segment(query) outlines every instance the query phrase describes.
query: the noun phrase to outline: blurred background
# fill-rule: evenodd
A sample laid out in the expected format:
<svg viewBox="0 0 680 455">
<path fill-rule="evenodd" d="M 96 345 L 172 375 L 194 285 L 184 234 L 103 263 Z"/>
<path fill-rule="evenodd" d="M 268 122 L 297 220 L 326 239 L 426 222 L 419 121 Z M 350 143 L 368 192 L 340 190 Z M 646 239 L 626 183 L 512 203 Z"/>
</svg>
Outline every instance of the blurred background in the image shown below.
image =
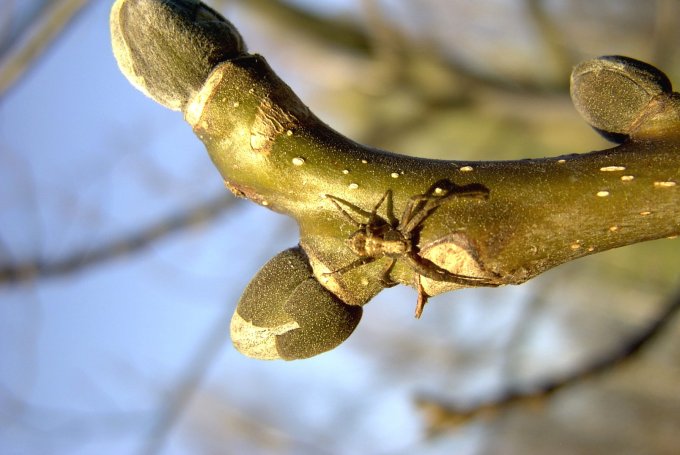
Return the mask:
<svg viewBox="0 0 680 455">
<path fill-rule="evenodd" d="M 460 423 L 450 408 L 468 409 L 497 398 L 509 387 L 531 388 L 565 375 L 620 348 L 677 296 L 680 240 L 663 239 L 615 250 L 565 264 L 521 286 L 464 290 L 432 298 L 421 320 L 413 320 L 416 291 L 402 286 L 386 290 L 365 307 L 364 319 L 350 339 L 335 350 L 312 359 L 290 363 L 249 360 L 235 351 L 229 339 L 229 320 L 244 286 L 268 259 L 298 241 L 293 221 L 228 194 L 202 146 L 178 113 L 168 111 L 137 92 L 118 71 L 109 45 L 108 14 L 112 1 L 64 0 L 0 0 L 0 454 L 11 454 L 676 454 L 680 443 L 680 322 L 677 318 L 632 361 L 563 389 L 537 406 L 516 406 Z M 454 0 L 214 1 L 207 2 L 237 25 L 252 52 L 261 53 L 321 119 L 355 140 L 400 153 L 446 159 L 501 160 L 585 152 L 608 147 L 578 116 L 567 95 L 570 70 L 578 61 L 604 54 L 623 54 L 654 63 L 680 85 L 680 0 Z"/>
</svg>

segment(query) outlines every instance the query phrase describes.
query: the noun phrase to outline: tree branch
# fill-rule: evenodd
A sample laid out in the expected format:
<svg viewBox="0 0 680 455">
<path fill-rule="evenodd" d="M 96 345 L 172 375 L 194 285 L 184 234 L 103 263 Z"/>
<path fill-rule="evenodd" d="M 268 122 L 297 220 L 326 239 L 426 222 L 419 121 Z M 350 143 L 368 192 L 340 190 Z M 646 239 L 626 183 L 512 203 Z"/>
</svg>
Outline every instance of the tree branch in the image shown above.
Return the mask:
<svg viewBox="0 0 680 455">
<path fill-rule="evenodd" d="M 88 6 L 90 0 L 61 0 L 51 2 L 34 22 L 0 59 L 0 97 L 6 93 L 21 77 L 30 67 L 31 65 L 66 27 L 84 7 Z"/>
<path fill-rule="evenodd" d="M 567 72 L 571 67 L 572 59 L 567 48 L 563 44 L 560 34 L 550 17 L 545 4 L 544 0 L 525 0 L 524 5 L 527 10 L 529 18 L 536 29 L 547 52 L 548 59 L 552 65 L 557 71 L 553 71 L 550 75 L 555 79 L 549 85 L 560 88 L 562 88 L 563 80 L 561 76 Z"/>
<path fill-rule="evenodd" d="M 282 0 L 240 0 L 243 5 L 253 9 L 263 17 L 274 17 L 290 29 L 307 36 L 313 42 L 319 42 L 360 54 L 372 55 L 376 52 L 375 37 L 364 27 L 359 26 L 354 22 L 344 20 L 340 17 L 326 17 Z M 563 88 L 561 84 L 548 86 L 527 81 L 508 81 L 478 72 L 452 57 L 434 46 L 427 48 L 422 44 L 411 48 L 401 31 L 392 28 L 393 37 L 398 40 L 398 49 L 401 53 L 400 57 L 406 65 L 417 65 L 424 59 L 441 70 L 455 76 L 456 82 L 465 87 L 462 91 L 470 87 L 481 89 L 487 88 L 511 90 L 539 88 L 543 91 Z M 423 13 L 429 8 L 425 5 L 417 4 L 418 13 Z M 422 87 L 424 92 L 432 87 Z"/>
<path fill-rule="evenodd" d="M 354 22 L 336 17 L 329 18 L 315 14 L 292 3 L 279 0 L 240 0 L 243 4 L 258 11 L 262 17 L 276 17 L 294 30 L 300 31 L 309 35 L 317 42 L 324 42 L 333 46 L 340 47 L 362 53 L 369 53 L 372 46 L 369 38 L 363 29 Z"/>
<path fill-rule="evenodd" d="M 12 284 L 67 275 L 97 264 L 134 253 L 172 234 L 179 232 L 195 225 L 204 223 L 219 216 L 234 205 L 236 199 L 224 195 L 220 195 L 185 212 L 160 221 L 137 232 L 90 250 L 76 252 L 67 257 L 51 262 L 46 262 L 39 260 L 30 260 L 20 263 L 0 266 L 0 284 Z"/>
<path fill-rule="evenodd" d="M 441 161 L 403 156 L 357 144 L 331 129 L 314 115 L 258 54 L 246 54 L 244 43 L 234 26 L 199 2 L 175 0 L 117 0 L 111 18 L 114 51 L 127 78 L 151 97 L 168 107 L 181 109 L 234 194 L 295 218 L 300 226 L 301 244 L 315 279 L 324 287 L 302 298 L 310 308 L 326 291 L 349 305 L 363 305 L 387 286 L 399 283 L 417 288 L 420 306 L 432 295 L 471 285 L 492 286 L 521 283 L 559 264 L 594 253 L 642 241 L 680 235 L 680 188 L 680 96 L 672 92 L 667 78 L 655 68 L 631 59 L 612 57 L 590 61 L 578 66 L 572 76 L 572 96 L 580 112 L 597 130 L 622 143 L 617 147 L 597 152 L 541 159 L 485 162 Z M 338 199 L 363 218 L 353 223 L 337 206 Z M 482 197 L 466 198 L 464 189 L 474 187 Z M 305 323 L 326 338 L 328 325 L 321 328 Z M 367 241 L 359 245 L 356 222 Z M 281 312 L 281 304 L 257 310 Z M 312 353 L 308 345 L 299 349 L 306 357 Z M 202 54 L 204 48 L 218 49 L 218 53 Z M 251 296 L 242 305 L 257 305 Z M 211 29 L 219 30 L 219 37 L 211 38 Z M 253 313 L 239 306 L 237 314 Z M 284 323 L 298 323 L 293 314 Z M 267 282 L 266 273 L 257 282 Z M 295 357 L 289 350 L 283 358 Z M 283 336 L 272 330 L 270 337 Z M 203 63 L 193 66 L 191 58 Z M 388 203 L 380 204 L 389 193 Z M 302 273 L 303 264 L 294 266 Z"/>
<path fill-rule="evenodd" d="M 563 377 L 545 380 L 534 386 L 524 387 L 511 387 L 504 391 L 496 398 L 490 401 L 467 407 L 444 402 L 440 399 L 424 395 L 416 398 L 416 402 L 426 416 L 429 433 L 433 435 L 445 430 L 457 427 L 481 416 L 494 415 L 513 406 L 530 404 L 544 401 L 556 393 L 564 389 L 609 372 L 616 368 L 637 358 L 643 350 L 659 337 L 680 311 L 680 288 L 656 316 L 635 335 L 618 345 L 616 349 L 587 363 L 580 368 Z"/>
</svg>

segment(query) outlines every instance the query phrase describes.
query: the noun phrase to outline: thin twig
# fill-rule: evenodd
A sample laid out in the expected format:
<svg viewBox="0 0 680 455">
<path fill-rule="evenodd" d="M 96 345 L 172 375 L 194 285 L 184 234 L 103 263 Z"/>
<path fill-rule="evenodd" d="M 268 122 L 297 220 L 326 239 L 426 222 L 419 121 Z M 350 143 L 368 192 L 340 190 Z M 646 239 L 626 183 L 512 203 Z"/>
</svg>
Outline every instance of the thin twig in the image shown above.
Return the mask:
<svg viewBox="0 0 680 455">
<path fill-rule="evenodd" d="M 192 356 L 172 392 L 172 396 L 167 399 L 161 409 L 159 417 L 152 426 L 151 431 L 140 452 L 141 455 L 153 455 L 161 453 L 173 429 L 195 396 L 200 386 L 228 339 L 226 335 L 229 331 L 230 317 L 232 310 L 231 306 L 225 306 L 226 312 L 218 317 L 214 325 L 198 348 L 196 354 Z M 254 444 L 260 443 L 269 435 L 277 436 L 279 442 L 293 442 L 297 446 L 305 448 L 304 453 L 327 454 L 332 453 L 327 448 L 314 443 L 299 439 L 292 440 L 291 436 L 275 428 L 268 426 L 259 419 L 250 418 L 245 416 L 239 416 L 240 426 L 237 422 L 231 429 L 243 437 L 243 427 L 252 428 L 257 431 L 257 436 L 250 435 Z"/>
<path fill-rule="evenodd" d="M 467 407 L 445 402 L 444 400 L 435 397 L 422 395 L 416 398 L 417 404 L 425 414 L 428 421 L 428 430 L 433 435 L 447 429 L 454 428 L 482 416 L 496 415 L 501 411 L 520 404 L 542 403 L 556 392 L 584 381 L 598 375 L 604 374 L 625 363 L 632 360 L 647 346 L 660 335 L 680 309 L 680 289 L 673 296 L 670 301 L 656 317 L 637 334 L 624 342 L 616 349 L 609 353 L 586 364 L 572 373 L 560 378 L 546 380 L 533 387 L 510 387 L 496 398 L 490 401 Z"/>
<path fill-rule="evenodd" d="M 89 0 L 60 0 L 51 2 L 26 30 L 22 35 L 0 59 L 0 98 L 4 95 L 11 87 L 19 81 L 24 74 L 55 39 L 59 35 L 84 7 L 90 4 Z"/>
<path fill-rule="evenodd" d="M 654 28 L 652 39 L 652 61 L 657 65 L 671 67 L 673 54 L 676 48 L 678 25 L 678 14 L 680 14 L 680 3 L 676 0 L 657 0 L 655 9 L 656 13 Z"/>
<path fill-rule="evenodd" d="M 313 36 L 316 43 L 320 41 L 333 46 L 339 46 L 362 53 L 370 52 L 371 46 L 370 39 L 365 32 L 356 22 L 336 17 L 329 17 L 316 14 L 308 9 L 297 6 L 293 3 L 280 0 L 241 0 L 241 3 L 259 11 L 263 17 L 273 17 L 293 29 Z"/>
<path fill-rule="evenodd" d="M 540 40 L 545 48 L 552 63 L 553 68 L 551 85 L 559 89 L 564 89 L 569 79 L 562 77 L 571 71 L 573 60 L 569 54 L 569 50 L 564 44 L 562 37 L 554 22 L 550 17 L 547 11 L 543 0 L 525 0 L 525 6 L 528 13 L 529 19 L 534 25 L 539 35 Z"/>
<path fill-rule="evenodd" d="M 96 264 L 134 253 L 171 234 L 179 232 L 195 225 L 205 223 L 219 216 L 235 204 L 235 199 L 226 193 L 220 195 L 200 205 L 191 208 L 187 211 L 158 222 L 137 232 L 98 247 L 91 251 L 78 251 L 64 258 L 50 262 L 44 262 L 40 260 L 31 260 L 21 263 L 0 266 L 0 284 L 24 282 L 70 274 Z"/>
<path fill-rule="evenodd" d="M 201 384 L 223 348 L 228 341 L 229 325 L 233 308 L 225 305 L 225 312 L 217 317 L 214 324 L 203 341 L 198 347 L 196 353 L 190 358 L 188 363 L 173 389 L 171 396 L 166 399 L 160 411 L 158 419 L 153 423 L 149 435 L 140 451 L 140 455 L 154 455 L 162 452 L 174 427 L 184 414 L 197 393 Z M 259 419 L 240 416 L 241 423 L 258 430 L 258 438 L 252 436 L 252 442 L 256 443 L 261 442 L 264 435 L 273 433 L 283 441 L 293 443 L 297 446 L 305 448 L 304 453 L 327 454 L 333 453 L 327 447 L 302 439 L 293 439 L 287 434 L 276 428 L 268 426 Z"/>
<path fill-rule="evenodd" d="M 292 2 L 287 2 L 280 0 L 239 0 L 243 5 L 256 10 L 260 16 L 273 18 L 296 32 L 306 34 L 311 42 L 318 42 L 352 51 L 358 54 L 372 55 L 375 50 L 372 36 L 366 28 L 356 25 L 357 21 L 352 22 L 335 17 L 327 17 L 304 8 L 295 6 Z M 498 88 L 510 91 L 516 91 L 520 89 L 535 89 L 538 85 L 530 81 L 516 81 L 508 82 L 507 78 L 498 78 L 472 70 L 462 61 L 458 61 L 450 55 L 446 55 L 442 49 L 432 46 L 428 49 L 417 49 L 419 53 L 427 52 L 429 61 L 437 64 L 443 71 L 447 71 L 456 77 L 459 83 L 482 88 Z M 544 91 L 554 91 L 563 92 L 564 88 L 561 84 L 557 87 L 539 87 Z M 405 44 L 401 43 L 402 49 Z"/>
</svg>

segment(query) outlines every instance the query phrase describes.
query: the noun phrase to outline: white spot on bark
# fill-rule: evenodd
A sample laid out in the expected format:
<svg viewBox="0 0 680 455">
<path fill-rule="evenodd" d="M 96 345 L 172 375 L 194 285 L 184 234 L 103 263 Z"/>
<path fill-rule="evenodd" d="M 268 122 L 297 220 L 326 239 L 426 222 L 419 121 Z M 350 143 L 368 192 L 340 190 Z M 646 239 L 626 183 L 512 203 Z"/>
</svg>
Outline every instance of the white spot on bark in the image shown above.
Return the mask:
<svg viewBox="0 0 680 455">
<path fill-rule="evenodd" d="M 399 173 L 393 172 L 392 174 L 391 172 L 391 177 L 396 179 L 397 178 L 399 177 Z"/>
<path fill-rule="evenodd" d="M 624 171 L 626 168 L 623 166 L 606 166 L 600 168 L 600 171 L 605 172 L 617 172 Z"/>
<path fill-rule="evenodd" d="M 606 197 L 610 195 L 610 192 L 605 190 L 603 190 L 598 192 L 595 194 L 599 197 Z"/>
<path fill-rule="evenodd" d="M 625 182 L 629 182 L 634 180 L 635 177 L 631 175 L 623 175 L 625 176 L 621 176 L 621 180 Z"/>
<path fill-rule="evenodd" d="M 360 186 L 356 183 L 351 183 L 348 185 L 349 189 L 355 190 L 353 189 L 358 189 L 359 187 Z"/>
<path fill-rule="evenodd" d="M 655 181 L 654 184 L 655 187 L 660 188 L 669 188 L 674 187 L 678 184 L 676 182 L 672 181 Z"/>
<path fill-rule="evenodd" d="M 473 171 L 473 167 L 471 166 L 464 166 L 459 169 L 461 173 L 462 172 L 469 172 Z"/>
<path fill-rule="evenodd" d="M 296 157 L 292 159 L 292 164 L 295 166 L 301 166 L 305 164 L 305 159 L 302 157 Z"/>
</svg>

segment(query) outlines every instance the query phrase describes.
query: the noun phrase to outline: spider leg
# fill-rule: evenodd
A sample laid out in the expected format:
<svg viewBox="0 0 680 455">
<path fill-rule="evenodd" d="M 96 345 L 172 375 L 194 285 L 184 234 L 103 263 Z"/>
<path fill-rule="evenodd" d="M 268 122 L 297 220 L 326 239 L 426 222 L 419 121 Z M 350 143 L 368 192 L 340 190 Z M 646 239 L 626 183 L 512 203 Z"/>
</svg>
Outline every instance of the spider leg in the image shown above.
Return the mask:
<svg viewBox="0 0 680 455">
<path fill-rule="evenodd" d="M 412 197 L 409 203 L 410 212 L 406 218 L 406 216 L 402 218 L 402 224 L 400 224 L 400 229 L 403 233 L 408 234 L 414 231 L 419 226 L 442 204 L 448 199 L 448 196 L 432 196 L 420 195 Z"/>
<path fill-rule="evenodd" d="M 473 188 L 472 185 L 467 185 L 471 188 L 463 188 L 462 190 L 451 193 L 452 196 L 459 197 L 463 197 L 483 199 L 489 199 L 489 193 L 488 189 Z"/>
<path fill-rule="evenodd" d="M 389 224 L 392 228 L 397 228 L 399 222 L 396 218 L 394 214 L 393 197 L 392 191 L 388 189 L 387 195 L 386 208 L 386 212 L 387 220 Z"/>
<path fill-rule="evenodd" d="M 361 225 L 364 223 L 357 222 L 343 207 L 339 204 L 342 204 L 356 213 L 366 218 L 371 218 L 371 213 L 366 211 L 351 203 L 343 199 L 329 194 L 323 195 L 330 200 L 343 214 L 347 219 L 352 221 L 353 224 L 357 225 Z"/>
<path fill-rule="evenodd" d="M 435 186 L 429 190 L 425 194 L 413 196 L 410 201 L 405 211 L 400 224 L 400 230 L 405 233 L 410 233 L 423 223 L 435 210 L 445 202 L 454 197 L 481 198 L 488 198 L 488 191 L 484 191 L 476 185 L 469 185 L 466 187 L 460 187 L 459 192 L 454 189 L 449 189 L 447 193 L 441 196 L 433 195 L 436 189 L 441 187 Z"/>
<path fill-rule="evenodd" d="M 416 273 L 416 280 L 418 296 L 414 315 L 416 319 L 420 319 L 425 306 L 427 303 L 430 296 L 426 293 L 421 283 L 421 275 Z"/>
<path fill-rule="evenodd" d="M 499 285 L 488 278 L 480 277 L 476 277 L 453 273 L 446 270 L 440 267 L 434 263 L 420 256 L 415 251 L 404 255 L 404 257 L 416 273 L 432 280 L 460 284 L 460 285 L 479 286 L 497 287 Z"/>
<path fill-rule="evenodd" d="M 362 223 L 361 223 L 356 220 L 346 211 L 345 211 L 335 199 L 331 198 L 330 200 L 341 213 L 345 218 L 348 221 L 352 224 L 358 227 L 362 227 Z"/>
<path fill-rule="evenodd" d="M 368 224 L 370 225 L 375 223 L 377 219 L 382 219 L 377 213 L 380 207 L 385 200 L 387 200 L 388 210 L 388 219 L 389 217 L 389 213 L 391 202 L 392 196 L 391 198 L 392 193 L 389 188 L 383 195 L 373 209 L 370 215 Z"/>
<path fill-rule="evenodd" d="M 392 280 L 391 280 L 390 276 L 393 269 L 396 263 L 396 258 L 390 258 L 390 262 L 384 270 L 381 275 L 381 282 L 387 287 L 392 287 L 398 283 Z"/>
<path fill-rule="evenodd" d="M 390 193 L 391 195 L 391 190 L 388 189 L 383 195 L 374 208 L 372 212 L 373 216 L 374 215 L 378 212 L 377 211 L 382 204 L 387 198 Z"/>
<path fill-rule="evenodd" d="M 405 234 L 409 234 L 414 230 L 440 205 L 444 202 L 443 198 L 450 194 L 455 185 L 448 180 L 444 179 L 436 182 L 428 188 L 424 194 L 418 195 L 411 197 L 403 214 L 399 224 L 399 230 Z M 446 193 L 440 196 L 434 193 L 446 191 Z"/>
<path fill-rule="evenodd" d="M 399 222 L 398 229 L 403 233 L 407 233 L 412 231 L 410 230 L 406 230 L 406 227 L 409 226 L 415 212 L 416 214 L 422 207 L 422 200 L 417 199 L 417 196 L 410 198 Z"/>
<path fill-rule="evenodd" d="M 363 257 L 354 261 L 349 264 L 331 272 L 323 273 L 324 276 L 330 276 L 345 273 L 354 269 L 370 263 L 376 260 L 375 258 L 371 257 Z"/>
<path fill-rule="evenodd" d="M 477 183 L 473 183 L 460 186 L 447 179 L 441 179 L 433 184 L 422 196 L 426 197 L 435 196 L 442 196 L 455 195 L 463 197 L 473 197 L 488 198 L 489 191 L 488 188 L 481 184 Z"/>
</svg>

